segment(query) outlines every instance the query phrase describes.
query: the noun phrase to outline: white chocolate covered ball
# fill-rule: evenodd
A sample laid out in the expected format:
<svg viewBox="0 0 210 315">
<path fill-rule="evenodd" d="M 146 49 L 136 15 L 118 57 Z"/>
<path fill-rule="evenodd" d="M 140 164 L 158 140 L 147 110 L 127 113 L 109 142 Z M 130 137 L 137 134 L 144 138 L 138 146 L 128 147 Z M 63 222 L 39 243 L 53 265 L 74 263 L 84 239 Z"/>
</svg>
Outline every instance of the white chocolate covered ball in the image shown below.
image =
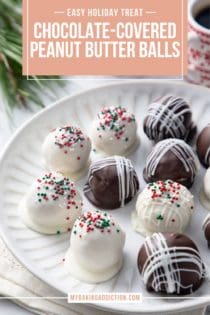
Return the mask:
<svg viewBox="0 0 210 315">
<path fill-rule="evenodd" d="M 134 115 L 130 113 L 124 108 L 120 106 L 116 107 L 112 106 L 103 108 L 94 121 L 92 126 L 91 135 L 91 139 L 96 150 L 100 151 L 108 155 L 123 155 L 128 154 L 135 149 L 138 144 L 137 131 L 137 126 Z"/>
<path fill-rule="evenodd" d="M 82 209 L 82 199 L 73 182 L 59 173 L 48 173 L 35 181 L 22 201 L 19 206 L 21 217 L 26 226 L 38 232 L 45 234 L 61 234 L 59 233 L 70 231 L 76 219 L 81 215 Z"/>
<path fill-rule="evenodd" d="M 71 126 L 65 126 L 56 128 L 51 131 L 46 138 L 43 144 L 43 155 L 46 166 L 48 170 L 53 171 L 57 171 L 62 173 L 74 179 L 78 178 L 87 166 L 91 149 L 91 143 L 89 137 L 82 132 L 79 128 Z"/>
<path fill-rule="evenodd" d="M 132 224 L 134 229 L 138 232 L 144 235 L 151 235 L 156 232 L 161 232 L 163 233 L 170 232 L 182 233 L 189 224 L 193 213 L 194 205 L 194 197 L 186 187 L 171 180 L 164 181 L 160 181 L 148 184 L 143 191 L 139 194 L 136 205 L 136 210 L 132 214 Z"/>
<path fill-rule="evenodd" d="M 111 216 L 104 212 L 98 211 L 93 212 L 87 212 L 77 219 L 73 227 L 71 235 L 70 246 L 65 259 L 65 265 L 72 276 L 82 281 L 89 283 L 97 283 L 105 281 L 111 278 L 118 273 L 122 266 L 123 260 L 123 249 L 125 241 L 125 234 L 120 227 L 117 222 L 115 222 Z"/>
</svg>

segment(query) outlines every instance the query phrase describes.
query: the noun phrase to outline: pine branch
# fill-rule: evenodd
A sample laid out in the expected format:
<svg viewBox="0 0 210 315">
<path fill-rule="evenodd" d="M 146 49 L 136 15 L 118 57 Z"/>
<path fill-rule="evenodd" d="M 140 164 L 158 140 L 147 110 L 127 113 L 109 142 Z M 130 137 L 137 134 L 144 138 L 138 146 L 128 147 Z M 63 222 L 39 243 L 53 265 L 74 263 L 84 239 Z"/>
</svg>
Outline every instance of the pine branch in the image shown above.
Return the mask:
<svg viewBox="0 0 210 315">
<path fill-rule="evenodd" d="M 21 25 L 22 21 L 21 10 L 21 0 L 0 0 L 0 87 L 9 104 L 10 108 L 12 108 L 16 105 L 27 105 L 28 101 L 31 101 L 42 107 L 43 104 L 38 94 L 41 86 L 52 90 L 52 85 L 50 81 L 41 81 L 40 78 L 57 78 L 56 76 L 44 77 L 39 77 L 33 76 L 34 81 L 28 81 L 22 74 L 22 29 Z M 61 84 L 61 81 L 57 81 L 57 84 Z"/>
</svg>

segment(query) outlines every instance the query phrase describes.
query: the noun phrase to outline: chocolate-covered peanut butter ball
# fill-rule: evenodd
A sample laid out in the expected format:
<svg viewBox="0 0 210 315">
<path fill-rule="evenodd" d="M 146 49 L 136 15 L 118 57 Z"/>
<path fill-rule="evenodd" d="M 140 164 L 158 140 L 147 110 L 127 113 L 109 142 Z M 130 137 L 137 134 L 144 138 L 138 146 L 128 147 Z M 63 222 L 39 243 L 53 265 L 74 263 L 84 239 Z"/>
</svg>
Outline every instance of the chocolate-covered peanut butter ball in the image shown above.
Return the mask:
<svg viewBox="0 0 210 315">
<path fill-rule="evenodd" d="M 145 285 L 148 291 L 152 291 L 160 293 L 174 294 L 179 295 L 184 295 L 192 293 L 200 287 L 205 277 L 205 268 L 201 258 L 197 247 L 193 241 L 184 234 L 172 233 L 154 233 L 151 237 L 147 237 L 139 252 L 138 259 L 138 267 L 143 279 Z"/>
<path fill-rule="evenodd" d="M 197 153 L 201 163 L 207 168 L 210 166 L 210 124 L 208 124 L 200 133 L 197 140 Z"/>
<path fill-rule="evenodd" d="M 207 215 L 203 223 L 203 226 L 202 226 L 204 233 L 205 238 L 207 241 L 208 246 L 210 249 L 210 215 Z"/>
<path fill-rule="evenodd" d="M 147 115 L 144 120 L 144 131 L 150 140 L 157 142 L 169 138 L 173 138 L 182 139 L 189 142 L 193 139 L 196 133 L 197 129 L 195 125 L 192 120 L 192 113 L 191 109 L 189 105 L 183 98 L 169 95 L 167 95 L 152 102 L 148 107 Z"/>
<path fill-rule="evenodd" d="M 199 168 L 199 161 L 197 157 L 194 153 L 192 149 L 187 143 L 182 140 L 178 139 L 167 139 L 159 142 L 155 145 L 151 152 L 146 159 L 146 164 L 143 173 L 144 178 L 147 183 L 162 180 L 166 180 L 170 179 L 183 185 L 189 188 L 193 185 L 195 175 L 196 175 Z"/>
<path fill-rule="evenodd" d="M 139 188 L 139 183 L 137 175 L 132 164 L 130 160 L 120 156 L 112 156 L 92 163 L 90 167 L 88 176 L 88 180 L 84 188 L 84 193 L 87 198 L 91 203 L 100 208 L 105 209 L 113 209 L 117 208 L 122 207 L 130 201 L 136 194 Z"/>
</svg>

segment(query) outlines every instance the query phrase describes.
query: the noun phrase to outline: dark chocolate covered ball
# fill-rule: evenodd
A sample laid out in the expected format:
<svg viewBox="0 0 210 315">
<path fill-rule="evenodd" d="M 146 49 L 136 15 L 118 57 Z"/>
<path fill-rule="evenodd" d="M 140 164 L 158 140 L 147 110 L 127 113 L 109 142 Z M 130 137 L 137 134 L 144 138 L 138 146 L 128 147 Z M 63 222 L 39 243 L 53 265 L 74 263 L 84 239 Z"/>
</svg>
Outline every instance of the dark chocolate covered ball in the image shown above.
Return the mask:
<svg viewBox="0 0 210 315">
<path fill-rule="evenodd" d="M 210 249 L 210 215 L 207 215 L 207 217 L 205 219 L 202 227 L 204 232 L 204 235 L 207 241 L 208 246 Z"/>
<path fill-rule="evenodd" d="M 150 140 L 154 140 L 156 142 L 169 138 L 173 138 L 182 139 L 186 141 L 190 141 L 194 138 L 197 129 L 195 125 L 192 120 L 192 112 L 190 106 L 183 98 L 167 95 L 155 101 L 149 105 L 148 109 L 147 114 L 144 120 L 144 131 Z"/>
<path fill-rule="evenodd" d="M 210 166 L 210 124 L 208 124 L 200 133 L 197 140 L 197 153 L 200 160 L 203 165 L 207 168 Z"/>
<path fill-rule="evenodd" d="M 177 233 L 168 233 L 164 234 L 160 233 L 154 233 L 151 237 L 147 237 L 139 252 L 138 259 L 138 267 L 143 279 L 145 285 L 148 291 L 160 292 L 170 294 L 183 295 L 192 293 L 200 287 L 205 277 L 205 268 L 196 245 L 192 240 L 185 235 Z"/>
<path fill-rule="evenodd" d="M 182 140 L 178 139 L 168 139 L 160 141 L 156 144 L 147 158 L 145 167 L 143 173 L 144 178 L 147 183 L 162 180 L 166 180 L 170 179 L 183 185 L 189 188 L 193 185 L 194 178 L 199 168 L 199 162 L 191 147 L 187 143 Z"/>
<path fill-rule="evenodd" d="M 90 202 L 96 206 L 103 209 L 113 209 L 121 207 L 128 203 L 136 194 L 139 188 L 139 183 L 137 175 L 130 160 L 120 156 L 113 156 L 94 162 L 90 167 L 88 177 L 88 181 L 84 188 L 84 193 Z"/>
</svg>

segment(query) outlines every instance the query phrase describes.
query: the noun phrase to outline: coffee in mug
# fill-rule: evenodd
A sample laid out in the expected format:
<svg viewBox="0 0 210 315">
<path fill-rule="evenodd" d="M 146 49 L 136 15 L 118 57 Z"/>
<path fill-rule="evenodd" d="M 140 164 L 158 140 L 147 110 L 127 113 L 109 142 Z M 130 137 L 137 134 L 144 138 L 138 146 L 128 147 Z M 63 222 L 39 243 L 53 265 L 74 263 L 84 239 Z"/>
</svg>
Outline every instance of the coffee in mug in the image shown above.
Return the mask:
<svg viewBox="0 0 210 315">
<path fill-rule="evenodd" d="M 199 12 L 198 13 L 195 18 L 196 22 L 202 26 L 208 29 L 210 29 L 210 5 L 204 8 Z"/>
</svg>

